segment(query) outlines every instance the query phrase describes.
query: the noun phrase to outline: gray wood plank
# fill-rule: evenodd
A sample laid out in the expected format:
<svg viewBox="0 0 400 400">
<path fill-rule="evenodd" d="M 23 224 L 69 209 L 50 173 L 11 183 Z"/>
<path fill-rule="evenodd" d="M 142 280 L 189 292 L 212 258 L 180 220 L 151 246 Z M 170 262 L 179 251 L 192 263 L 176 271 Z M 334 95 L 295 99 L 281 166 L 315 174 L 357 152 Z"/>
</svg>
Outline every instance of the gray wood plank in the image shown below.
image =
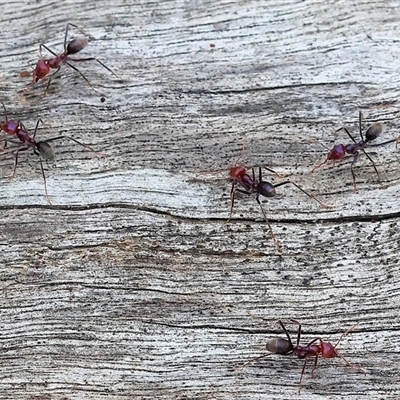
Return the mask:
<svg viewBox="0 0 400 400">
<path fill-rule="evenodd" d="M 241 368 L 245 362 L 264 353 L 267 340 L 284 336 L 276 320 L 284 319 L 295 341 L 296 320 L 303 322 L 303 345 L 318 336 L 334 344 L 348 327 L 360 323 L 337 347 L 342 356 L 365 370 L 365 375 L 338 359 L 322 360 L 311 378 L 312 360 L 304 375 L 301 397 L 307 399 L 399 399 L 399 273 L 399 151 L 395 144 L 369 149 L 383 180 L 382 185 L 363 153 L 355 167 L 358 191 L 354 193 L 349 159 L 311 172 L 335 143 L 349 143 L 346 133 L 334 131 L 345 125 L 358 139 L 358 112 L 362 110 L 364 132 L 370 123 L 380 121 L 385 128 L 377 143 L 398 137 L 399 58 L 398 27 L 400 4 L 374 1 L 332 2 L 226 1 L 92 2 L 0 2 L 2 11 L 0 41 L 2 99 L 11 118 L 22 120 L 31 131 L 40 117 L 44 124 L 38 130 L 37 141 L 66 134 L 102 153 L 94 153 L 68 140 L 52 141 L 56 154 L 55 162 L 44 163 L 51 205 L 46 200 L 38 157 L 21 151 L 16 176 L 10 181 L 14 160 L 11 147 L 0 155 L 0 192 L 1 362 L 0 399 L 296 399 L 303 361 L 291 356 L 272 355 Z M 45 83 L 24 93 L 29 81 L 18 76 L 37 62 L 39 42 L 61 52 L 67 21 L 84 27 L 91 41 L 75 58 L 96 56 L 122 78 L 118 80 L 94 61 L 77 65 L 98 92 L 94 91 L 76 72 L 64 65 L 43 97 Z M 235 164 L 270 167 L 288 178 L 264 174 L 274 184 L 289 178 L 334 208 L 324 208 L 290 185 L 279 188 L 277 197 L 262 201 L 283 252 L 278 254 L 254 197 L 238 194 L 230 223 L 229 170 Z"/>
</svg>

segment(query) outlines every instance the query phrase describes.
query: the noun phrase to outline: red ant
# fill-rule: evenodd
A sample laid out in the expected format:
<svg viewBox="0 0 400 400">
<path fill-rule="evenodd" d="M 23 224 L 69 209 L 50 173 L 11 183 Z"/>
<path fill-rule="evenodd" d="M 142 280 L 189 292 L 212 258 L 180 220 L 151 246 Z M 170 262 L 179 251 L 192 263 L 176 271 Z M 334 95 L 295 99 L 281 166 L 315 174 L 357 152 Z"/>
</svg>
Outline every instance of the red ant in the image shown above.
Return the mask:
<svg viewBox="0 0 400 400">
<path fill-rule="evenodd" d="M 5 121 L 0 124 L 0 131 L 4 131 L 8 135 L 16 137 L 21 142 L 26 145 L 26 147 L 20 148 L 14 153 L 15 160 L 13 172 L 9 178 L 12 179 L 15 175 L 18 162 L 18 156 L 20 151 L 24 151 L 33 148 L 33 152 L 41 157 L 39 158 L 44 184 L 46 197 L 49 204 L 52 204 L 49 195 L 48 195 L 46 179 L 41 158 L 48 160 L 53 160 L 55 155 L 53 147 L 48 142 L 64 139 L 68 139 L 96 153 L 98 153 L 90 147 L 82 143 L 71 137 L 64 135 L 42 141 L 36 141 L 35 138 L 38 128 L 40 122 L 44 123 L 40 119 L 37 121 L 33 135 L 31 136 L 21 121 L 9 120 L 8 117 L 6 108 L 3 102 L 0 100 L 4 110 L 5 116 Z M 4 147 L 0 150 L 5 151 L 7 144 L 7 138 L 4 145 Z"/>
<path fill-rule="evenodd" d="M 294 346 L 288 331 L 280 319 L 278 320 L 287 338 L 275 338 L 267 342 L 266 347 L 270 353 L 262 355 L 251 360 L 244 364 L 241 368 L 242 368 L 257 360 L 261 359 L 273 354 L 286 355 L 295 354 L 300 359 L 304 359 L 304 363 L 302 369 L 299 383 L 298 392 L 300 395 L 301 386 L 307 362 L 308 359 L 314 357 L 314 365 L 311 371 L 311 377 L 314 378 L 314 372 L 317 368 L 318 361 L 318 357 L 327 358 L 340 358 L 349 366 L 357 368 L 361 372 L 365 373 L 362 368 L 351 363 L 344 358 L 336 349 L 343 338 L 349 333 L 354 330 L 358 323 L 354 325 L 342 334 L 335 345 L 325 341 L 319 337 L 312 340 L 306 345 L 299 345 L 301 334 L 301 324 L 295 320 L 291 321 L 299 325 L 298 329 L 296 345 Z"/>
<path fill-rule="evenodd" d="M 70 26 L 75 28 L 82 32 L 82 29 L 72 23 L 68 23 L 66 27 L 64 42 L 64 52 L 58 55 L 45 45 L 40 43 L 40 52 L 41 58 L 37 63 L 33 73 L 33 80 L 26 90 L 48 75 L 52 69 L 56 70 L 50 75 L 45 92 L 46 93 L 49 87 L 52 78 L 60 69 L 62 64 L 65 63 L 80 74 L 85 81 L 91 86 L 93 90 L 97 91 L 83 73 L 76 67 L 70 63 L 70 61 L 75 62 L 96 61 L 116 77 L 119 78 L 114 72 L 98 59 L 94 57 L 75 59 L 69 56 L 80 52 L 88 44 L 88 40 L 84 38 L 78 38 L 74 39 L 67 44 L 68 30 Z M 42 54 L 42 47 L 55 56 L 53 58 L 43 59 Z"/>
<path fill-rule="evenodd" d="M 399 139 L 394 139 L 378 144 L 368 144 L 377 138 L 382 132 L 382 123 L 373 123 L 367 130 L 365 134 L 365 140 L 362 131 L 362 114 L 360 110 L 359 115 L 359 130 L 361 139 L 358 143 L 350 133 L 347 128 L 343 127 L 334 132 L 338 132 L 343 129 L 354 143 L 348 144 L 347 145 L 341 144 L 335 145 L 329 152 L 325 160 L 313 168 L 312 172 L 326 163 L 327 161 L 332 160 L 334 165 L 335 161 L 343 159 L 347 155 L 354 155 L 351 165 L 351 169 L 354 187 L 354 191 L 356 191 L 356 182 L 354 170 L 354 165 L 357 161 L 361 150 L 363 152 L 372 164 L 375 171 L 378 177 L 379 182 L 381 183 L 381 178 L 374 161 L 365 151 L 365 147 L 376 147 L 388 144 L 398 140 Z"/>
<path fill-rule="evenodd" d="M 262 179 L 262 168 L 259 167 L 258 181 L 255 176 L 255 168 L 252 168 L 252 177 L 248 174 L 245 167 L 241 165 L 238 166 L 235 166 L 230 169 L 230 176 L 232 180 L 232 184 L 230 193 L 231 205 L 230 215 L 228 221 L 231 219 L 234 205 L 235 193 L 238 192 L 249 195 L 255 195 L 256 200 L 260 207 L 265 220 L 269 228 L 273 240 L 278 251 L 281 251 L 280 246 L 274 234 L 271 226 L 260 201 L 259 196 L 270 197 L 276 196 L 276 188 L 284 185 L 291 184 L 293 185 L 309 197 L 317 202 L 326 208 L 332 207 L 322 202 L 312 195 L 307 192 L 294 182 L 289 180 L 277 184 L 273 184 Z M 271 169 L 263 167 L 268 171 L 273 173 L 278 176 L 282 177 Z M 243 189 L 238 189 L 236 185 L 240 185 Z"/>
</svg>

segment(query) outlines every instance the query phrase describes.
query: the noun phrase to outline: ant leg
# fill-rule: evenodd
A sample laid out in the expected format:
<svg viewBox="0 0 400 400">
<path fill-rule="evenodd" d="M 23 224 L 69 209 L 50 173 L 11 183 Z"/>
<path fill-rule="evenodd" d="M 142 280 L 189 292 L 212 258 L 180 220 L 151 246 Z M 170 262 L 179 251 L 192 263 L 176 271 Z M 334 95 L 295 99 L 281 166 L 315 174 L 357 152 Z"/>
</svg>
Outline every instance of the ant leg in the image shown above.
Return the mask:
<svg viewBox="0 0 400 400">
<path fill-rule="evenodd" d="M 308 139 L 304 140 L 309 144 L 318 144 L 320 145 L 325 149 L 329 151 L 330 151 L 330 148 L 324 144 L 315 140 Z"/>
<path fill-rule="evenodd" d="M 71 64 L 67 61 L 66 62 L 67 66 L 68 65 L 77 72 L 81 75 L 81 76 L 95 92 L 99 93 L 100 92 L 96 89 L 94 87 L 82 72 L 76 67 Z"/>
<path fill-rule="evenodd" d="M 367 373 L 359 366 L 355 364 L 350 362 L 343 357 L 342 355 L 338 354 L 338 355 L 348 366 L 356 369 L 365 374 Z"/>
<path fill-rule="evenodd" d="M 68 139 L 85 148 L 93 152 L 99 156 L 99 157 L 103 157 L 104 155 L 104 153 L 99 152 L 95 150 L 89 146 L 69 136 L 64 135 L 53 138 L 47 139 L 43 141 L 42 142 L 46 143 L 62 139 Z"/>
<path fill-rule="evenodd" d="M 297 342 L 297 346 L 298 346 L 300 342 L 301 332 L 301 323 L 298 321 L 294 319 L 291 319 L 291 321 L 297 324 L 298 324 L 299 328 L 298 326 Z M 317 340 L 316 338 L 313 342 Z"/>
<path fill-rule="evenodd" d="M 361 149 L 371 163 L 377 175 L 379 183 L 382 185 L 382 181 L 378 170 L 374 161 L 373 160 L 364 149 Z M 351 165 L 351 169 L 353 177 L 354 191 L 356 192 L 357 189 L 356 188 L 355 175 L 353 167 L 357 160 L 358 160 L 359 155 L 358 151 L 354 156 L 354 158 Z"/>
<path fill-rule="evenodd" d="M 13 172 L 11 176 L 9 176 L 9 178 L 10 180 L 14 178 L 15 177 L 18 161 L 18 154 L 20 150 L 17 150 L 15 154 L 14 153 L 15 158 Z"/>
<path fill-rule="evenodd" d="M 362 150 L 363 152 L 369 160 L 373 166 L 374 169 L 378 177 L 378 178 L 379 181 L 381 185 L 382 183 L 382 181 L 379 173 L 375 163 L 373 160 L 363 148 Z"/>
<path fill-rule="evenodd" d="M 357 369 L 361 372 L 365 374 L 365 372 L 362 368 L 355 364 L 350 362 L 341 355 L 342 354 L 337 353 L 338 357 L 342 359 L 347 365 L 353 368 Z M 340 343 L 344 337 L 355 329 L 359 324 L 359 322 L 358 322 L 344 332 L 340 337 L 334 347 L 336 348 Z"/>
<path fill-rule="evenodd" d="M 42 47 L 46 49 L 49 52 L 56 57 L 58 56 L 57 54 L 44 44 L 41 43 L 39 46 L 40 56 L 43 60 L 42 49 Z"/>
<path fill-rule="evenodd" d="M 316 354 L 315 359 L 314 365 L 311 371 L 311 377 L 314 378 L 314 371 L 316 370 L 318 362 L 318 354 Z"/>
<path fill-rule="evenodd" d="M 67 46 L 68 31 L 70 26 L 71 26 L 77 29 L 80 33 L 85 34 L 82 28 L 81 28 L 76 25 L 71 23 L 67 23 L 66 30 L 65 29 L 64 44 L 64 52 L 66 52 Z"/>
<path fill-rule="evenodd" d="M 41 159 L 39 159 L 42 173 L 43 178 L 44 182 L 45 192 L 46 198 L 49 204 L 51 205 L 52 203 L 50 199 L 50 197 L 47 190 L 47 183 L 44 171 L 43 164 Z M 20 151 L 24 151 L 30 149 L 28 148 L 29 147 L 17 150 L 14 156 L 15 156 L 15 160 L 13 172 L 9 179 L 13 179 L 15 176 L 18 163 L 18 156 Z"/>
<path fill-rule="evenodd" d="M 14 178 L 15 177 L 18 161 L 18 156 L 20 151 L 24 151 L 29 149 L 27 146 L 26 148 L 18 149 L 15 153 L 14 155 L 15 159 L 13 171 L 12 175 L 10 176 L 9 177 L 10 180 Z"/>
<path fill-rule="evenodd" d="M 66 52 L 67 44 L 68 31 L 69 29 L 70 23 L 67 23 L 65 32 L 64 41 L 64 52 Z"/>
<path fill-rule="evenodd" d="M 282 250 L 273 232 L 272 227 L 269 222 L 268 218 L 266 216 L 265 212 L 259 199 L 259 193 L 257 193 L 256 198 L 256 200 L 260 206 L 262 212 L 265 220 L 268 226 L 273 240 L 278 252 L 282 252 Z M 259 167 L 259 180 L 261 183 L 262 179 L 262 169 L 263 168 Z M 253 182 L 255 182 L 256 181 L 255 176 L 255 170 L 256 169 L 252 168 L 252 172 Z"/>
<path fill-rule="evenodd" d="M 323 165 L 327 163 L 328 159 L 328 156 L 323 162 L 314 167 L 311 171 L 312 174 L 316 169 L 317 169 L 321 167 Z"/>
<path fill-rule="evenodd" d="M 362 132 L 362 113 L 363 112 L 359 111 L 359 129 L 361 140 L 364 141 L 364 138 Z"/>
<path fill-rule="evenodd" d="M 298 394 L 300 394 L 301 390 L 301 385 L 303 378 L 307 362 L 307 357 L 304 361 L 303 367 L 301 373 L 300 380 L 298 386 Z"/>
<path fill-rule="evenodd" d="M 254 319 L 264 321 L 262 322 L 270 323 L 272 321 L 276 322 L 276 320 L 271 318 L 265 318 L 258 315 L 253 314 L 252 312 L 247 310 L 246 312 L 250 317 Z M 279 323 L 279 320 L 278 321 Z"/>
<path fill-rule="evenodd" d="M 94 57 L 89 57 L 91 58 L 76 59 L 68 58 L 69 61 L 78 62 L 92 61 L 96 61 L 102 66 L 119 79 L 121 79 L 119 76 L 103 63 L 98 59 Z M 66 63 L 69 65 L 70 65 L 68 62 Z"/>
<path fill-rule="evenodd" d="M 267 223 L 269 229 L 271 234 L 271 236 L 278 251 L 278 252 L 282 252 L 282 250 L 274 234 L 271 226 L 259 199 L 259 194 L 256 195 L 256 200 L 260 207 L 266 223 Z M 231 195 L 231 210 L 229 218 L 227 222 L 227 223 L 230 221 L 234 204 L 234 196 L 236 192 L 236 191 L 245 194 L 250 195 L 254 193 L 235 188 L 235 182 L 232 182 Z M 254 168 L 253 170 L 253 180 L 254 178 Z"/>
<path fill-rule="evenodd" d="M 256 200 L 260 207 L 266 223 L 267 223 L 271 236 L 274 242 L 276 248 L 278 252 L 282 252 L 282 250 L 277 239 L 276 238 L 273 232 L 272 227 L 266 215 L 261 203 L 259 199 L 259 195 L 257 192 L 256 199 Z"/>
<path fill-rule="evenodd" d="M 51 75 L 50 74 L 48 78 L 48 82 L 47 84 L 44 92 L 42 96 L 43 98 L 46 95 L 50 85 L 52 78 L 59 72 L 60 68 L 59 66 Z"/>
<path fill-rule="evenodd" d="M 1 105 L 2 104 L 4 111 L 5 118 L 5 122 L 9 122 L 8 121 L 7 111 L 5 106 L 3 102 L 3 101 L 0 100 Z"/>
<path fill-rule="evenodd" d="M 21 95 L 21 97 L 24 97 L 27 92 L 33 87 L 34 87 L 36 83 L 34 77 L 34 73 L 33 75 L 33 79 L 29 85 L 25 88 Z"/>
<path fill-rule="evenodd" d="M 227 221 L 228 224 L 231 218 L 234 204 L 235 194 L 237 192 L 239 192 L 247 195 L 251 195 L 253 193 L 251 192 L 239 189 L 236 189 L 236 182 L 234 181 L 233 180 L 230 194 L 231 202 L 231 209 L 229 218 Z"/>
<path fill-rule="evenodd" d="M 340 343 L 343 338 L 348 334 L 354 330 L 359 324 L 359 322 L 357 322 L 357 323 L 353 325 L 353 326 L 348 329 L 342 334 L 337 342 L 334 347 L 336 348 Z"/>
<path fill-rule="evenodd" d="M 366 147 L 370 148 L 371 147 L 378 147 L 391 143 L 396 142 L 396 145 L 397 143 L 400 139 L 400 137 L 393 139 L 380 143 L 374 144 L 368 143 Z M 395 146 L 397 147 L 397 145 Z"/>
<path fill-rule="evenodd" d="M 358 371 L 363 373 L 366 374 L 366 372 L 359 366 L 355 364 L 350 362 L 344 358 L 341 354 L 338 353 L 337 356 L 343 360 L 346 364 L 347 365 L 352 368 L 357 369 Z"/>
<path fill-rule="evenodd" d="M 287 181 L 279 183 L 273 186 L 276 187 L 274 188 L 288 184 L 292 184 L 305 194 L 310 198 L 316 201 L 325 208 L 333 208 L 334 206 L 326 204 L 321 201 L 303 189 L 297 184 L 292 181 Z"/>
<path fill-rule="evenodd" d="M 358 159 L 359 157 L 359 152 L 357 152 L 354 156 L 353 160 L 351 164 L 351 171 L 353 179 L 354 192 L 357 192 L 356 181 L 354 169 L 354 165 Z"/>
<path fill-rule="evenodd" d="M 232 217 L 233 209 L 234 205 L 235 193 L 235 182 L 232 182 L 232 185 L 230 193 L 231 205 L 230 213 L 229 217 L 227 221 L 227 223 L 229 223 Z"/>
<path fill-rule="evenodd" d="M 32 136 L 32 139 L 35 139 L 36 134 L 38 129 L 39 123 L 43 123 L 41 124 L 44 125 L 43 121 L 40 119 L 38 119 L 35 127 L 34 132 Z M 22 123 L 21 124 L 21 125 L 25 130 L 26 132 L 26 129 Z"/>
<path fill-rule="evenodd" d="M 351 135 L 347 128 L 343 127 L 334 132 L 336 133 L 340 131 L 340 130 L 344 130 L 346 133 L 354 143 L 358 143 L 355 138 Z"/>
<path fill-rule="evenodd" d="M 293 348 L 293 347 L 292 343 L 291 338 L 286 328 L 282 322 L 281 320 L 278 320 L 279 323 L 288 339 L 289 342 L 292 348 Z M 299 338 L 298 336 L 297 345 L 299 344 Z M 299 334 L 300 332 L 300 323 L 299 325 Z"/>
<path fill-rule="evenodd" d="M 264 167 L 259 167 L 259 181 L 262 181 L 262 171 L 261 173 L 262 168 L 264 168 L 266 170 L 274 174 L 278 177 L 280 178 L 284 178 L 288 176 L 286 175 L 282 175 L 278 173 L 272 169 L 269 168 L 264 166 Z"/>
<path fill-rule="evenodd" d="M 3 147 L 0 149 L 3 153 L 6 151 L 8 141 L 7 143 L 7 139 L 5 139 Z"/>
<path fill-rule="evenodd" d="M 288 331 L 281 320 L 278 320 L 278 322 L 287 337 L 289 343 L 292 348 L 293 348 L 293 344 L 292 343 L 291 338 Z M 252 318 L 261 320 L 265 322 L 270 322 L 270 320 L 263 317 L 252 314 L 250 311 L 247 311 L 247 314 Z"/>
<path fill-rule="evenodd" d="M 373 147 L 378 147 L 395 142 L 396 142 L 396 149 L 398 145 L 399 140 L 400 142 L 400 137 L 397 137 L 399 138 L 389 140 L 381 143 L 375 144 L 369 144 L 369 142 L 367 146 L 368 148 Z M 368 155 L 364 149 L 362 149 L 362 150 L 373 166 L 376 173 L 378 177 L 380 183 L 382 184 L 379 173 L 375 164 L 371 157 Z"/>
<path fill-rule="evenodd" d="M 50 197 L 48 193 L 47 187 L 47 183 L 45 174 L 42 161 L 41 158 L 39 158 L 41 169 L 42 174 L 44 183 L 45 192 L 46 198 L 49 204 L 52 205 L 52 203 Z"/>
<path fill-rule="evenodd" d="M 264 354 L 262 355 L 251 359 L 244 364 L 236 368 L 235 367 L 235 371 L 239 370 L 244 368 L 255 361 L 262 359 L 275 353 L 267 353 L 269 354 Z"/>
</svg>

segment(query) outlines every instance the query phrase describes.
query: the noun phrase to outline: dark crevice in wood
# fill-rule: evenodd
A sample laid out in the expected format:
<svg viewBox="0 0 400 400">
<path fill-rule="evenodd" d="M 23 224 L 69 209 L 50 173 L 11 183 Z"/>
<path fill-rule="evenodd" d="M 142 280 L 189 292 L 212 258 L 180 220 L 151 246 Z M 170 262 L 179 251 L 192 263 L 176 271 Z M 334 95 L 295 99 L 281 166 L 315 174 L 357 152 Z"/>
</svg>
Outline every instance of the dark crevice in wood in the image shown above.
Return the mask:
<svg viewBox="0 0 400 400">
<path fill-rule="evenodd" d="M 343 81 L 341 82 L 321 82 L 315 83 L 297 84 L 277 86 L 265 87 L 255 87 L 242 89 L 230 90 L 217 90 L 213 91 L 200 89 L 194 90 L 175 90 L 176 93 L 191 94 L 204 94 L 215 95 L 228 94 L 249 93 L 263 91 L 269 91 L 286 89 L 301 88 L 306 88 L 322 86 L 322 87 L 329 86 L 342 86 L 347 87 L 347 85 L 370 85 L 370 82 Z"/>
<path fill-rule="evenodd" d="M 80 211 L 115 208 L 116 209 L 131 209 L 135 211 L 144 212 L 171 217 L 187 222 L 192 221 L 196 223 L 203 222 L 221 222 L 226 223 L 226 219 L 217 217 L 203 218 L 184 216 L 167 211 L 155 208 L 125 204 L 113 203 L 104 203 L 102 204 L 94 204 L 82 206 L 78 206 L 62 205 L 58 206 L 42 205 L 27 205 L 5 206 L 0 206 L 0 211 L 41 209 L 46 210 L 73 211 Z M 331 223 L 337 224 L 351 222 L 373 222 L 383 221 L 400 218 L 400 212 L 396 212 L 378 215 L 371 214 L 362 216 L 358 215 L 353 216 L 333 217 L 316 217 L 304 219 L 286 218 L 275 219 L 269 218 L 270 223 L 301 224 L 309 224 L 314 225 L 318 224 Z M 232 218 L 229 224 L 240 223 L 251 223 L 266 224 L 261 219 L 260 221 L 248 218 Z"/>
</svg>

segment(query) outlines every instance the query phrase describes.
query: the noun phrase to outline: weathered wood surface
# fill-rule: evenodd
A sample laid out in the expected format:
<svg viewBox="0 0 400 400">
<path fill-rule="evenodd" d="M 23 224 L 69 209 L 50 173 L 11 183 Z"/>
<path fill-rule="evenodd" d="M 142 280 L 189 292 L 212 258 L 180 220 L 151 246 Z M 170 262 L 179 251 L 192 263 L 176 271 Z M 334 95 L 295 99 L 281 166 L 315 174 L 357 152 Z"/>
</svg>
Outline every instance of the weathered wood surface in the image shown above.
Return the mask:
<svg viewBox="0 0 400 400">
<path fill-rule="evenodd" d="M 10 116 L 22 120 L 32 130 L 38 117 L 44 120 L 37 139 L 69 134 L 106 154 L 101 158 L 69 142 L 55 143 L 56 161 L 45 166 L 52 206 L 46 202 L 38 160 L 34 155 L 22 154 L 15 179 L 8 181 L 14 162 L 11 154 L 0 154 L 1 188 L 0 264 L 1 268 L 0 399 L 295 399 L 302 362 L 294 357 L 273 356 L 237 370 L 245 361 L 264 353 L 266 340 L 283 335 L 276 321 L 294 318 L 303 322 L 304 343 L 318 336 L 333 342 L 358 320 L 361 324 L 339 344 L 343 355 L 366 370 L 365 376 L 336 359 L 322 361 L 313 379 L 306 371 L 301 399 L 399 399 L 400 393 L 399 245 L 400 241 L 399 150 L 393 145 L 370 150 L 387 186 L 382 189 L 369 162 L 362 155 L 356 169 L 358 192 L 354 194 L 348 161 L 310 173 L 311 168 L 327 154 L 320 144 L 349 142 L 344 133 L 332 134 L 344 124 L 357 136 L 357 113 L 361 109 L 367 122 L 380 121 L 385 125 L 381 141 L 399 136 L 398 100 L 400 83 L 399 3 L 375 1 L 219 1 L 104 2 L 87 1 L 1 3 L 1 99 L 6 103 Z M 226 225 L 229 209 L 228 169 L 238 157 L 246 134 L 249 141 L 243 161 L 246 165 L 266 165 L 291 178 L 336 208 L 324 209 L 293 188 L 283 186 L 278 197 L 264 203 L 284 253 L 277 253 L 254 198 L 238 195 L 231 223 Z M 124 79 L 119 81 L 94 62 L 78 65 L 106 99 L 105 103 L 71 68 L 64 67 L 42 99 L 43 85 L 21 97 L 27 83 L 18 74 L 36 62 L 40 41 L 60 51 L 66 22 L 82 25 L 94 38 L 81 56 L 97 56 Z M 296 326 L 288 323 L 294 338 Z"/>
</svg>

